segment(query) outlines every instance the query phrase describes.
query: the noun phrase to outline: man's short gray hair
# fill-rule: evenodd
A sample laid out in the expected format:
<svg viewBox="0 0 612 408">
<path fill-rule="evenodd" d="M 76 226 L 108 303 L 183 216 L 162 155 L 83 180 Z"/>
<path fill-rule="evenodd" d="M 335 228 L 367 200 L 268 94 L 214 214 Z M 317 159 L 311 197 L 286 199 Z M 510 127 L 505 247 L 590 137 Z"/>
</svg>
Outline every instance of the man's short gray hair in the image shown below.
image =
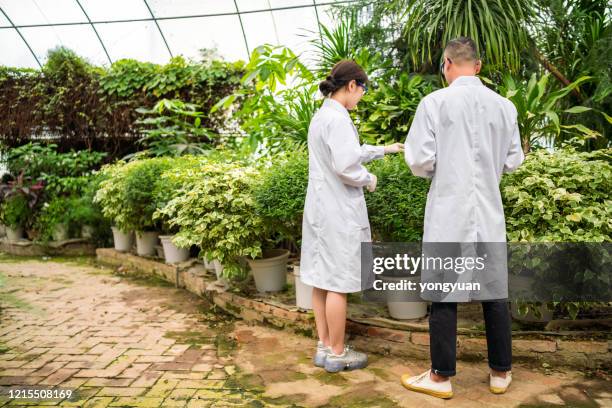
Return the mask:
<svg viewBox="0 0 612 408">
<path fill-rule="evenodd" d="M 473 39 L 466 37 L 460 37 L 451 40 L 447 44 L 445 48 L 445 52 L 447 57 L 452 61 L 463 62 L 476 62 L 479 58 L 476 44 Z"/>
</svg>

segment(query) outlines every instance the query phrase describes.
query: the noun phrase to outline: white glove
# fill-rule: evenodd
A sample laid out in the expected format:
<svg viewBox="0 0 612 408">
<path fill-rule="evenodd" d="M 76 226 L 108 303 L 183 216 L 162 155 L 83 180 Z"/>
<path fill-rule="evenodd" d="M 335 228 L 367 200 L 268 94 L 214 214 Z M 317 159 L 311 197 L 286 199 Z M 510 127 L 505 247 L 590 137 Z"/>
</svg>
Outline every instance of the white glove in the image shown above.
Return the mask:
<svg viewBox="0 0 612 408">
<path fill-rule="evenodd" d="M 367 185 L 367 190 L 370 192 L 374 192 L 376 188 L 377 184 L 377 176 L 373 174 L 372 173 L 372 178 L 371 182 Z"/>
<path fill-rule="evenodd" d="M 399 143 L 394 143 L 390 145 L 385 146 L 384 149 L 385 154 L 396 153 L 398 153 L 404 151 L 404 145 L 405 144 L 397 142 Z"/>
</svg>

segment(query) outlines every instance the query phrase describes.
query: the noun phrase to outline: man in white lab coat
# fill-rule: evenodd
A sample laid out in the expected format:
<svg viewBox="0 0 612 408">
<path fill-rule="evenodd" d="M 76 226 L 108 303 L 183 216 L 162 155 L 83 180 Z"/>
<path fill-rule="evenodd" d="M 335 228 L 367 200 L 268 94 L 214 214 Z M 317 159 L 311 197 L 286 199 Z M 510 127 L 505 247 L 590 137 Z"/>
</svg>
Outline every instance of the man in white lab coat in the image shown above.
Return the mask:
<svg viewBox="0 0 612 408">
<path fill-rule="evenodd" d="M 450 86 L 427 95 L 419 104 L 405 144 L 405 159 L 414 175 L 432 179 L 426 205 L 423 243 L 424 248 L 433 243 L 453 243 L 462 248 L 471 244 L 496 243 L 505 249 L 506 234 L 504 214 L 499 186 L 502 173 L 516 169 L 524 160 L 517 123 L 517 112 L 512 102 L 484 86 L 477 75 L 482 68 L 473 39 L 462 37 L 449 42 L 444 51 L 441 70 Z M 431 369 L 418 376 L 402 375 L 402 384 L 408 389 L 442 398 L 451 398 L 453 394 L 450 377 L 455 375 L 456 353 L 457 301 L 432 301 L 429 323 L 430 337 Z M 490 373 L 490 390 L 494 393 L 504 393 L 511 382 L 511 324 L 507 299 L 490 299 L 474 296 L 467 299 L 481 300 L 485 319 Z M 502 258 L 505 275 L 501 293 L 507 297 L 507 271 Z M 427 280 L 427 270 L 423 269 L 422 280 Z"/>
</svg>

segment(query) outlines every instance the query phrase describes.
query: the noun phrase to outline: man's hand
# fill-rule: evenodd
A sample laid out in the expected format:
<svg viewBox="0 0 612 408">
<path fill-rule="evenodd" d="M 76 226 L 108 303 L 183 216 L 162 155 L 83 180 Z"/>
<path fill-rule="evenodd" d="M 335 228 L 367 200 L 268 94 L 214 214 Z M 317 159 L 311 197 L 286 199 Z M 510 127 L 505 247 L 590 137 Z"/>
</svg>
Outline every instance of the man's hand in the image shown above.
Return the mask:
<svg viewBox="0 0 612 408">
<path fill-rule="evenodd" d="M 367 190 L 370 192 L 374 192 L 376 188 L 377 182 L 377 176 L 373 174 L 372 173 L 372 178 L 371 182 L 367 185 Z"/>
<path fill-rule="evenodd" d="M 386 154 L 403 152 L 404 150 L 404 144 L 398 142 L 384 147 L 384 153 Z"/>
</svg>

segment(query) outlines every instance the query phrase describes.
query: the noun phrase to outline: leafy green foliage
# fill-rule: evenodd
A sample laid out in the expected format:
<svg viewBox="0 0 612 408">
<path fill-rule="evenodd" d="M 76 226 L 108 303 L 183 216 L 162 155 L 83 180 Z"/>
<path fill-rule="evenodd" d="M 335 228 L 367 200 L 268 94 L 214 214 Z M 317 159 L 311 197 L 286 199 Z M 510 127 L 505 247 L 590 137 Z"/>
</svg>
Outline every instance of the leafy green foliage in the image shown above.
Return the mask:
<svg viewBox="0 0 612 408">
<path fill-rule="evenodd" d="M 298 242 L 301 238 L 302 217 L 308 181 L 308 153 L 302 149 L 294 152 L 274 156 L 270 167 L 262 171 L 262 180 L 254 189 L 254 195 L 258 214 L 263 217 L 272 230 L 278 232 L 282 238 Z"/>
<path fill-rule="evenodd" d="M 504 77 L 504 83 L 500 88 L 500 93 L 512 101 L 517 109 L 519 129 L 522 140 L 523 149 L 526 153 L 532 146 L 553 144 L 562 131 L 571 135 L 583 138 L 597 138 L 600 134 L 579 124 L 571 125 L 565 125 L 560 122 L 559 101 L 566 96 L 569 92 L 590 79 L 589 77 L 582 77 L 571 84 L 556 91 L 551 91 L 547 86 L 549 75 L 544 75 L 538 81 L 535 72 L 527 83 L 516 83 L 512 77 L 508 76 Z M 590 108 L 579 106 L 574 106 L 564 111 L 568 113 L 577 114 L 590 110 Z"/>
<path fill-rule="evenodd" d="M 203 154 L 210 148 L 215 136 L 211 130 L 202 127 L 203 113 L 197 110 L 197 105 L 183 102 L 179 100 L 172 100 L 162 99 L 152 109 L 140 108 L 135 110 L 144 117 L 135 122 L 141 127 L 142 137 L 139 142 L 144 145 L 152 156 L 179 156 L 185 154 Z"/>
<path fill-rule="evenodd" d="M 589 147 L 605 147 L 611 135 L 611 119 L 602 116 L 598 112 L 612 113 L 612 98 L 609 97 L 612 92 L 612 57 L 609 52 L 612 45 L 612 26 L 609 11 L 609 2 L 605 0 L 582 1 L 578 0 L 547 0 L 537 2 L 534 25 L 535 41 L 538 48 L 551 64 L 556 67 L 570 80 L 584 76 L 591 76 L 592 80 L 582 85 L 578 94 L 574 94 L 561 103 L 564 108 L 577 104 L 590 107 L 591 111 L 577 117 L 568 117 L 567 121 L 572 124 L 579 123 L 602 134 L 606 140 L 590 141 Z"/>
<path fill-rule="evenodd" d="M 507 3 L 494 0 L 482 1 L 448 0 L 408 0 L 405 8 L 406 18 L 403 33 L 414 64 L 418 66 L 435 61 L 445 44 L 451 39 L 462 36 L 468 36 L 474 39 L 489 64 L 502 68 L 508 68 L 514 71 L 519 71 L 521 50 L 527 46 L 527 32 L 524 23 L 532 18 L 533 10 L 533 0 L 517 0 Z"/>
<path fill-rule="evenodd" d="M 242 87 L 235 93 L 219 100 L 212 110 L 214 112 L 220 109 L 229 110 L 237 100 L 242 104 L 231 116 L 240 122 L 240 126 L 247 136 L 245 142 L 254 150 L 260 144 L 276 146 L 289 142 L 305 143 L 310 120 L 319 104 L 314 97 L 317 91 L 317 86 L 314 82 L 314 76 L 292 51 L 285 47 L 277 47 L 267 44 L 257 48 L 253 51 L 242 80 Z"/>
<path fill-rule="evenodd" d="M 14 228 L 19 227 L 26 227 L 31 221 L 30 216 L 34 211 L 35 207 L 39 204 L 43 191 L 44 185 L 42 181 L 34 181 L 29 177 L 24 176 L 23 172 L 13 179 L 9 174 L 8 180 L 0 185 L 0 220 L 6 224 Z"/>
<path fill-rule="evenodd" d="M 218 131 L 226 120 L 221 114 L 212 115 L 208 113 L 214 102 L 225 95 L 233 93 L 243 73 L 243 63 L 229 63 L 220 61 L 204 62 L 189 62 L 178 56 L 164 66 L 132 60 L 121 60 L 114 63 L 108 68 L 95 67 L 68 49 L 59 48 L 50 51 L 48 61 L 42 70 L 25 70 L 0 67 L 0 91 L 4 97 L 0 101 L 0 132 L 3 136 L 4 148 L 18 146 L 33 140 L 32 135 L 51 131 L 59 136 L 55 140 L 62 151 L 87 149 L 108 152 L 114 157 L 121 157 L 136 150 L 136 143 L 140 134 L 139 129 L 134 123 L 138 116 L 135 108 L 142 107 L 150 109 L 161 99 L 177 99 L 196 105 L 206 114 L 201 117 L 201 127 Z"/>
<path fill-rule="evenodd" d="M 253 189 L 259 178 L 259 171 L 253 167 L 245 167 L 230 163 L 211 163 L 200 167 L 201 179 L 187 189 L 183 189 L 164 207 L 158 210 L 158 216 L 169 220 L 170 225 L 180 228 L 173 241 L 178 247 L 200 246 L 203 254 L 209 260 L 218 259 L 224 266 L 224 274 L 232 278 L 245 277 L 245 270 L 240 258 L 247 256 L 255 258 L 261 255 L 264 242 L 269 233 L 263 219 L 256 212 L 255 200 L 252 195 Z"/>
<path fill-rule="evenodd" d="M 179 231 L 177 227 L 172 228 L 169 223 L 170 219 L 165 216 L 165 213 L 159 210 L 164 208 L 171 200 L 182 194 L 182 192 L 191 190 L 193 186 L 202 181 L 205 176 L 203 172 L 203 167 L 210 162 L 210 157 L 206 156 L 198 156 L 186 155 L 174 161 L 172 167 L 165 170 L 156 182 L 153 193 L 153 199 L 156 203 L 158 209 L 153 215 L 153 220 L 161 223 L 162 231 L 167 234 L 174 234 Z"/>
<path fill-rule="evenodd" d="M 21 194 L 17 194 L 7 198 L 0 203 L 0 221 L 9 227 L 15 229 L 21 227 L 25 227 L 31 216 L 32 212 L 32 208 L 28 205 L 28 201 L 27 197 Z"/>
<path fill-rule="evenodd" d="M 36 218 L 36 224 L 35 226 L 38 232 L 38 238 L 43 241 L 51 240 L 55 227 L 61 224 L 65 225 L 67 228 L 74 227 L 73 225 L 72 213 L 75 197 L 63 196 L 56 196 L 49 201 L 43 204 Z"/>
<path fill-rule="evenodd" d="M 112 164 L 106 165 L 101 169 L 99 177 L 100 177 L 99 187 L 94 197 L 94 203 L 100 206 L 103 215 L 112 222 L 115 226 L 124 231 L 129 231 L 129 222 L 122 213 L 122 204 L 121 195 L 124 188 L 125 181 L 126 163 L 122 161 L 118 161 Z"/>
<path fill-rule="evenodd" d="M 156 184 L 163 172 L 172 167 L 173 159 L 162 157 L 132 161 L 128 163 L 120 162 L 103 168 L 102 173 L 103 179 L 100 183 L 100 187 L 93 201 L 100 204 L 104 216 L 113 221 L 116 226 L 122 230 L 127 231 L 131 230 L 142 231 L 154 229 L 158 226 L 153 219 L 153 215 L 157 208 L 157 204 L 154 198 Z"/>
<path fill-rule="evenodd" d="M 421 178 L 412 175 L 401 155 L 393 155 L 375 161 L 368 165 L 369 169 L 378 177 L 378 184 L 376 190 L 372 193 L 366 193 L 366 200 L 370 222 L 374 239 L 389 242 L 419 242 L 422 238 L 425 206 L 429 182 Z"/>
<path fill-rule="evenodd" d="M 88 182 L 87 178 L 91 171 L 99 167 L 107 153 L 83 150 L 58 153 L 56 144 L 43 144 L 31 142 L 22 146 L 8 150 L 7 161 L 9 173 L 16 175 L 23 171 L 24 176 L 43 181 L 45 185 L 45 193 L 48 197 L 63 194 L 80 194 Z"/>
<path fill-rule="evenodd" d="M 553 153 L 543 150 L 538 150 L 529 154 L 521 167 L 513 173 L 504 176 L 502 180 L 502 189 L 509 241 L 578 242 L 612 242 L 612 201 L 609 196 L 612 189 L 612 167 L 610 163 L 610 149 L 605 153 L 580 153 L 570 149 L 562 149 Z"/>
<path fill-rule="evenodd" d="M 410 76 L 406 73 L 401 73 L 397 79 L 389 82 L 382 80 L 376 82 L 376 86 L 364 96 L 358 107 L 357 115 L 362 118 L 359 123 L 360 134 L 367 142 L 375 144 L 380 143 L 404 142 L 417 107 L 422 98 L 436 89 L 434 82 L 420 75 L 414 75 Z"/>
<path fill-rule="evenodd" d="M 373 53 L 367 48 L 357 42 L 359 40 L 353 35 L 357 28 L 357 23 L 355 14 L 343 17 L 333 29 L 331 29 L 321 24 L 319 27 L 321 35 L 314 38 L 311 42 L 316 50 L 317 69 L 321 77 L 326 77 L 335 64 L 341 60 L 347 59 L 356 61 L 366 72 L 375 70 L 381 68 L 381 62 L 380 49 Z"/>
</svg>

